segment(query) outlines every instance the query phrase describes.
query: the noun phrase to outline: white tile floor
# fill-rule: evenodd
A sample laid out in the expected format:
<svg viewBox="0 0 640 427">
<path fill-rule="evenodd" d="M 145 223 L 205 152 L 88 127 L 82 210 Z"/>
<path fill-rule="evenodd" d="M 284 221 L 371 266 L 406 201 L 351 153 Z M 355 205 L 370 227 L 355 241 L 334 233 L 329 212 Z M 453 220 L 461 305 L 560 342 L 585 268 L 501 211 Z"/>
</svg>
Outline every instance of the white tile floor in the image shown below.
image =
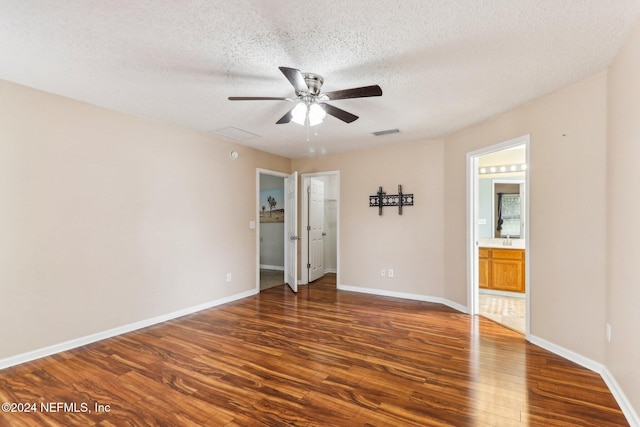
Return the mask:
<svg viewBox="0 0 640 427">
<path fill-rule="evenodd" d="M 479 313 L 520 333 L 525 334 L 526 330 L 525 310 L 526 310 L 525 298 L 519 298 L 480 293 L 479 308 Z"/>
</svg>

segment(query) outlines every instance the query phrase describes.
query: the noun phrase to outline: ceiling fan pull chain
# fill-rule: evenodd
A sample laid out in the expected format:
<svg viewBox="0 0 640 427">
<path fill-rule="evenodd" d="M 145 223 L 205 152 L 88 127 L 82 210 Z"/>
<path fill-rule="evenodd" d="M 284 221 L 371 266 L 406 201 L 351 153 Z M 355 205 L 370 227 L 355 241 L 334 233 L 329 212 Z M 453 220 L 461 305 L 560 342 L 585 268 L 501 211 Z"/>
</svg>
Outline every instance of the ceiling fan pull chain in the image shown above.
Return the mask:
<svg viewBox="0 0 640 427">
<path fill-rule="evenodd" d="M 308 114 L 309 116 L 308 111 L 307 109 L 306 121 L 305 119 L 306 135 L 306 142 L 309 143 L 309 136 L 310 124 Z"/>
</svg>

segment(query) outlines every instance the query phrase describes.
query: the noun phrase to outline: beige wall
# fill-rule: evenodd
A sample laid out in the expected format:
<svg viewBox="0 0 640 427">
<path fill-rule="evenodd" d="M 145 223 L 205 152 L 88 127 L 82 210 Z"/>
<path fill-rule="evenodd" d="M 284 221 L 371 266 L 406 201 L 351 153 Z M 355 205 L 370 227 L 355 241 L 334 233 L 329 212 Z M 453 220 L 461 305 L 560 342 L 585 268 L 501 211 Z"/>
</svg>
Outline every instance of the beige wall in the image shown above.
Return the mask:
<svg viewBox="0 0 640 427">
<path fill-rule="evenodd" d="M 444 144 L 445 150 L 445 297 L 466 306 L 466 230 L 464 226 L 466 211 L 466 153 L 530 133 L 530 263 L 531 333 L 598 362 L 604 363 L 605 300 L 606 296 L 605 271 L 606 194 L 605 190 L 606 128 L 606 74 L 602 73 L 588 80 L 575 84 L 488 121 L 447 137 Z"/>
<path fill-rule="evenodd" d="M 625 46 L 616 58 L 609 71 L 608 88 L 608 219 L 608 319 L 612 327 L 612 341 L 607 347 L 607 366 L 622 388 L 636 411 L 640 413 L 640 229 L 638 222 L 640 216 L 640 196 L 638 190 L 640 177 L 640 25 L 638 25 Z"/>
<path fill-rule="evenodd" d="M 255 219 L 255 167 L 288 172 L 291 160 L 248 149 L 215 138 L 92 106 L 0 80 L 0 323 L 3 327 L 0 359 L 237 294 L 255 288 L 256 232 L 249 229 L 249 221 Z M 241 158 L 232 161 L 228 154 L 234 148 Z M 232 272 L 232 283 L 226 283 L 226 272 Z"/>
<path fill-rule="evenodd" d="M 291 167 L 301 173 L 307 173 L 340 170 L 340 285 L 360 287 L 426 296 L 441 297 L 443 280 L 443 255 L 441 250 L 443 238 L 443 196 L 442 141 L 434 140 L 325 156 L 294 159 Z M 398 215 L 397 208 L 390 207 L 384 208 L 382 217 L 378 215 L 378 208 L 369 207 L 369 195 L 375 194 L 380 186 L 389 194 L 397 194 L 397 188 L 400 183 L 404 193 L 415 193 L 415 206 L 404 207 L 402 216 Z M 382 268 L 395 270 L 395 278 L 381 277 L 380 272 Z"/>
</svg>

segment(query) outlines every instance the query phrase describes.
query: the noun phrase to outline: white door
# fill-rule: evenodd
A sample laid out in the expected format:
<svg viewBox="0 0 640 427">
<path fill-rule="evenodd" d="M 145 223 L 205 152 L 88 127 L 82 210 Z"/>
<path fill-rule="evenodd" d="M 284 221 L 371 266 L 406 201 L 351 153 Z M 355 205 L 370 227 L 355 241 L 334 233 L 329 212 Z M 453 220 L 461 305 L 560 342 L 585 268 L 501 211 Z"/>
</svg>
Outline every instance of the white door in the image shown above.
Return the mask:
<svg viewBox="0 0 640 427">
<path fill-rule="evenodd" d="M 309 259 L 307 267 L 309 276 L 308 281 L 311 282 L 316 280 L 323 276 L 325 268 L 324 263 L 324 236 L 326 235 L 324 229 L 324 182 L 316 178 L 311 178 L 309 186 L 309 207 L 308 230 L 309 234 L 308 243 L 309 241 L 308 255 Z"/>
<path fill-rule="evenodd" d="M 298 174 L 297 171 L 285 178 L 285 281 L 295 293 L 297 290 L 297 251 L 298 247 L 297 243 L 299 239 L 297 219 L 297 186 Z"/>
</svg>

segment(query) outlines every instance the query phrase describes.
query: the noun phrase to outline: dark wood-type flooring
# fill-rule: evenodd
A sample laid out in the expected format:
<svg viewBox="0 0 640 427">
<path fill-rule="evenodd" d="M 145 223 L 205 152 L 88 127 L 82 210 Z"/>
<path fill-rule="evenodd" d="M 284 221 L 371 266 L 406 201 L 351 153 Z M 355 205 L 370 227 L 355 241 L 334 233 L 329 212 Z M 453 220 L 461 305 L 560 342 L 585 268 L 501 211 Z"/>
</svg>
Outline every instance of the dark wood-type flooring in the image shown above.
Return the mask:
<svg viewBox="0 0 640 427">
<path fill-rule="evenodd" d="M 301 289 L 296 296 L 285 285 L 270 289 L 261 294 L 77 349 L 0 371 L 0 402 L 37 403 L 37 413 L 0 412 L 1 426 L 111 426 L 140 425 L 177 426 L 516 426 L 619 426 L 628 424 L 599 375 L 526 342 L 522 336 L 487 319 L 467 316 L 442 305 L 337 291 L 333 274 Z M 41 403 L 60 412 L 42 412 Z"/>
</svg>

